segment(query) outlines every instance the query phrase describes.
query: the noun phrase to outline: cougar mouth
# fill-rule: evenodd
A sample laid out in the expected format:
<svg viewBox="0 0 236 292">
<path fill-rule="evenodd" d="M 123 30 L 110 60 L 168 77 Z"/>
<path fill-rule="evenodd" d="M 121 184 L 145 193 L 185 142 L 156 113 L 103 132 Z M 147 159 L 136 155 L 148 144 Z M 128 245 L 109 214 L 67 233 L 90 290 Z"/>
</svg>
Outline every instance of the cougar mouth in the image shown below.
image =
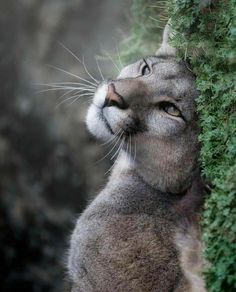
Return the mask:
<svg viewBox="0 0 236 292">
<path fill-rule="evenodd" d="M 100 117 L 106 128 L 110 133 L 110 134 L 115 135 L 115 134 L 110 125 L 103 112 L 103 108 L 99 109 L 101 110 L 100 113 Z"/>
</svg>

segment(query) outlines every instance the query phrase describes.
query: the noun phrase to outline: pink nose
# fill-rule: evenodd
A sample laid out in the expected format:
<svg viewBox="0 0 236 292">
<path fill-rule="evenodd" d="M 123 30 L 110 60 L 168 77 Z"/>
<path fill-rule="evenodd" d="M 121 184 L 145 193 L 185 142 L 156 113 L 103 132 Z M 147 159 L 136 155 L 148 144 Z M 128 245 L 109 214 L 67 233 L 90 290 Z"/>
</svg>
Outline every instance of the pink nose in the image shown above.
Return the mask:
<svg viewBox="0 0 236 292">
<path fill-rule="evenodd" d="M 121 95 L 120 95 L 115 91 L 115 87 L 113 83 L 110 83 L 108 86 L 108 90 L 107 95 L 105 99 L 104 107 L 108 107 L 113 106 L 117 107 L 121 109 L 126 109 L 128 107 Z"/>
</svg>

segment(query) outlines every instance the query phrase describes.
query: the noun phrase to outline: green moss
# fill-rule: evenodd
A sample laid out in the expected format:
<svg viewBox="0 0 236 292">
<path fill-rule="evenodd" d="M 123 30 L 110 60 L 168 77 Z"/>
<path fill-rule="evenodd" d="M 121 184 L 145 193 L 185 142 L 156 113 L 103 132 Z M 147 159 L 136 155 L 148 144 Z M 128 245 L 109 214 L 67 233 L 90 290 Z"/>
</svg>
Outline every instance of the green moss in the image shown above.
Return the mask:
<svg viewBox="0 0 236 292">
<path fill-rule="evenodd" d="M 213 186 L 211 194 L 206 201 L 203 222 L 205 249 L 206 258 L 211 264 L 205 274 L 209 291 L 236 291 L 236 195 L 235 191 L 236 187 L 235 181 L 236 165 L 235 161 L 236 155 L 236 117 L 235 64 L 236 58 L 235 49 L 236 31 L 234 17 L 236 10 L 234 1 L 204 1 L 200 6 L 198 1 L 173 1 L 169 4 L 173 27 L 177 31 L 172 44 L 179 48 L 182 57 L 187 56 L 197 75 L 197 85 L 202 94 L 198 100 L 198 108 L 202 130 L 200 137 L 202 143 L 201 160 L 205 177 L 212 182 Z"/>
<path fill-rule="evenodd" d="M 236 291 L 236 174 L 236 93 L 235 89 L 236 83 L 235 71 L 236 57 L 236 22 L 235 18 L 236 10 L 235 0 L 222 1 L 198 0 L 169 0 L 164 2 L 172 20 L 172 25 L 175 35 L 172 40 L 172 45 L 178 48 L 180 57 L 188 60 L 197 76 L 197 85 L 201 93 L 198 102 L 198 108 L 202 133 L 199 138 L 202 143 L 201 162 L 205 178 L 213 183 L 211 194 L 207 197 L 203 217 L 203 235 L 205 247 L 205 256 L 210 264 L 205 274 L 208 290 L 214 292 L 224 292 Z M 132 38 L 137 40 L 133 48 L 129 46 L 129 54 L 153 53 L 152 48 L 148 43 L 153 44 L 153 40 L 158 43 L 160 31 L 151 29 L 151 25 L 147 19 L 149 13 L 154 18 L 158 17 L 159 12 L 153 9 L 143 10 L 138 11 L 134 10 L 134 34 Z M 145 7 L 147 2 L 134 0 L 134 6 Z M 142 50 L 137 50 L 136 46 L 138 38 L 141 44 L 145 39 Z M 159 1 L 150 1 L 154 5 L 158 5 Z M 141 20 L 142 28 L 140 30 L 139 16 Z M 163 6 L 160 11 L 163 11 Z"/>
</svg>

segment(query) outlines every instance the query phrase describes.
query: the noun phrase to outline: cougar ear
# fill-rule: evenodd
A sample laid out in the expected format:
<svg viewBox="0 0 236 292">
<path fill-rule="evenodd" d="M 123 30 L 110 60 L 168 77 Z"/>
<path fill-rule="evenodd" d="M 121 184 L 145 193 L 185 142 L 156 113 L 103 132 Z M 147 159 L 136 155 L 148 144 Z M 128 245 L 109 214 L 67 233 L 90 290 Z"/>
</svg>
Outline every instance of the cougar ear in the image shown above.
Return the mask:
<svg viewBox="0 0 236 292">
<path fill-rule="evenodd" d="M 162 43 L 159 49 L 157 50 L 155 55 L 158 56 L 173 56 L 173 58 L 176 54 L 176 49 L 170 46 L 169 44 L 169 40 L 173 34 L 172 30 L 171 32 L 170 20 L 171 22 L 170 18 L 168 22 L 166 25 L 164 30 L 163 35 Z"/>
</svg>

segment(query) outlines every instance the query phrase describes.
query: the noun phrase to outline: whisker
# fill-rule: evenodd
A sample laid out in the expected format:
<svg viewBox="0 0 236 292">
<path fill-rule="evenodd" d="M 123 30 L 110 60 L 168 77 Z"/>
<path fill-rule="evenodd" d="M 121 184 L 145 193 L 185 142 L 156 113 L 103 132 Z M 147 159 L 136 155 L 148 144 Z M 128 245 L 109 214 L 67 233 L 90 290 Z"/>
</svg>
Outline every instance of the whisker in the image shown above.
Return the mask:
<svg viewBox="0 0 236 292">
<path fill-rule="evenodd" d="M 74 102 L 76 102 L 78 99 L 84 96 L 87 96 L 92 98 L 92 95 L 91 94 L 87 95 L 87 94 L 78 95 L 77 97 L 76 96 L 73 96 L 75 99 L 69 105 L 73 104 Z M 75 97 L 76 97 L 76 98 Z"/>
<path fill-rule="evenodd" d="M 108 144 L 109 146 L 110 142 L 111 142 L 115 139 L 122 130 L 121 128 L 119 131 L 114 134 L 114 136 L 110 137 L 112 138 L 107 141 L 99 145 L 102 146 L 107 145 Z"/>
<path fill-rule="evenodd" d="M 82 62 L 78 56 L 76 55 L 68 48 L 62 43 L 58 41 L 59 45 L 60 45 L 68 52 L 77 60 L 81 63 L 82 63 Z"/>
<path fill-rule="evenodd" d="M 95 163 L 97 163 L 102 161 L 103 160 L 111 153 L 118 143 L 123 134 L 123 130 L 117 139 L 115 143 L 109 152 L 104 156 Z"/>
<path fill-rule="evenodd" d="M 115 68 L 116 68 L 119 74 L 120 70 L 120 69 L 114 61 L 110 54 L 105 50 L 103 50 L 106 55 L 111 61 Z"/>
<path fill-rule="evenodd" d="M 73 83 L 77 86 L 71 86 L 63 85 L 63 83 L 42 83 L 37 85 L 42 86 L 44 86 L 58 88 L 78 88 L 78 86 L 81 87 L 93 90 L 95 91 L 95 88 L 92 86 L 87 84 L 81 83 Z M 74 85 L 72 84 L 67 84 L 70 85 Z"/>
<path fill-rule="evenodd" d="M 60 91 L 69 90 L 69 92 L 72 91 L 78 90 L 83 91 L 87 91 L 93 93 L 95 92 L 93 90 L 89 90 L 85 88 L 79 87 L 54 87 L 56 88 L 51 88 L 38 91 L 36 92 L 38 93 L 42 93 L 50 91 Z"/>
<path fill-rule="evenodd" d="M 118 155 L 116 160 L 117 162 L 122 152 L 122 150 L 123 144 L 121 147 Z M 120 168 L 120 170 L 118 174 L 119 176 L 121 174 L 122 170 L 122 168 Z M 125 138 L 124 141 L 125 143 Z M 126 172 L 127 172 L 127 171 L 126 170 Z"/>
<path fill-rule="evenodd" d="M 72 98 L 77 99 L 84 96 L 91 96 L 92 97 L 91 93 L 85 93 L 79 94 L 81 93 L 75 94 L 77 93 L 73 94 L 69 99 L 68 97 L 68 101 L 70 99 L 74 99 Z"/>
<path fill-rule="evenodd" d="M 82 96 L 93 96 L 91 92 L 85 92 L 81 90 L 79 90 L 75 92 L 70 96 L 70 99 L 75 98 Z"/>
<path fill-rule="evenodd" d="M 94 83 L 79 76 L 77 76 L 77 75 L 67 71 L 63 69 L 53 65 L 46 65 L 49 67 L 59 71 L 68 75 L 76 78 L 83 81 L 88 83 L 92 85 L 95 89 L 96 88 L 97 84 Z"/>
<path fill-rule="evenodd" d="M 93 86 L 85 84 L 86 83 L 76 82 L 54 82 L 52 83 L 35 83 L 35 85 L 44 85 L 42 86 L 47 85 L 62 85 L 67 84 L 76 85 L 80 85 L 80 84 L 88 86 L 93 87 Z"/>
<path fill-rule="evenodd" d="M 129 158 L 130 146 L 129 139 L 127 139 L 127 146 L 126 147 L 125 154 L 128 160 L 129 160 Z M 123 173 L 126 174 L 127 170 Z"/>
<path fill-rule="evenodd" d="M 97 59 L 95 57 L 95 59 L 97 66 L 99 72 L 102 79 L 103 80 L 104 80 L 104 76 L 103 75 L 99 64 Z"/>
<path fill-rule="evenodd" d="M 127 140 L 126 154 L 128 156 L 130 155 L 128 154 L 129 152 L 129 144 Z"/>
<path fill-rule="evenodd" d="M 134 138 L 134 161 L 135 163 L 136 155 L 136 140 Z"/>
<path fill-rule="evenodd" d="M 68 52 L 78 61 L 82 64 L 85 70 L 89 77 L 93 80 L 98 84 L 99 84 L 98 80 L 95 79 L 89 72 L 84 62 L 84 57 L 82 62 L 79 57 L 75 55 L 72 51 L 63 44 L 60 42 L 58 43 Z"/>
<path fill-rule="evenodd" d="M 124 67 L 122 63 L 120 54 L 119 49 L 117 43 L 116 44 L 116 49 L 118 57 L 118 58 L 121 68 Z"/>
<path fill-rule="evenodd" d="M 65 99 L 59 103 L 56 107 L 56 108 L 60 106 L 62 104 L 70 100 L 75 98 L 76 100 L 81 97 L 90 95 L 92 98 L 91 94 L 82 94 L 80 95 L 73 95 Z"/>
<path fill-rule="evenodd" d="M 123 146 L 125 139 L 125 137 L 123 137 L 122 141 L 119 147 L 116 152 L 115 152 L 111 158 L 112 161 Z M 124 132 L 125 131 L 122 131 L 122 135 Z"/>
<path fill-rule="evenodd" d="M 132 137 L 129 133 L 129 138 L 130 148 L 129 159 L 129 163 L 131 166 L 132 158 Z"/>
<path fill-rule="evenodd" d="M 84 56 L 83 58 L 83 63 L 82 63 L 84 68 L 86 72 L 92 80 L 93 80 L 98 84 L 99 84 L 98 80 L 93 77 L 88 70 L 85 63 Z"/>
<path fill-rule="evenodd" d="M 58 99 L 60 99 L 64 97 L 72 92 L 76 90 L 77 89 L 73 89 L 68 91 L 67 92 L 60 96 L 59 97 Z"/>
<path fill-rule="evenodd" d="M 113 170 L 113 169 L 115 165 L 116 161 L 112 164 L 112 166 L 105 172 L 105 176 L 106 175 Z"/>
<path fill-rule="evenodd" d="M 94 89 L 94 86 L 84 83 L 78 82 L 58 82 L 54 83 L 37 83 L 34 85 L 41 86 L 61 86 L 68 85 L 83 86 L 87 88 Z"/>
<path fill-rule="evenodd" d="M 114 163 L 113 164 L 108 170 L 105 174 L 105 175 L 112 171 L 114 168 L 118 160 L 118 159 L 120 156 L 122 149 L 125 139 L 125 137 L 123 137 L 123 140 L 122 140 L 118 149 L 115 154 L 115 156 L 118 152 L 118 155 Z M 124 131 L 123 132 L 124 134 Z"/>
</svg>

